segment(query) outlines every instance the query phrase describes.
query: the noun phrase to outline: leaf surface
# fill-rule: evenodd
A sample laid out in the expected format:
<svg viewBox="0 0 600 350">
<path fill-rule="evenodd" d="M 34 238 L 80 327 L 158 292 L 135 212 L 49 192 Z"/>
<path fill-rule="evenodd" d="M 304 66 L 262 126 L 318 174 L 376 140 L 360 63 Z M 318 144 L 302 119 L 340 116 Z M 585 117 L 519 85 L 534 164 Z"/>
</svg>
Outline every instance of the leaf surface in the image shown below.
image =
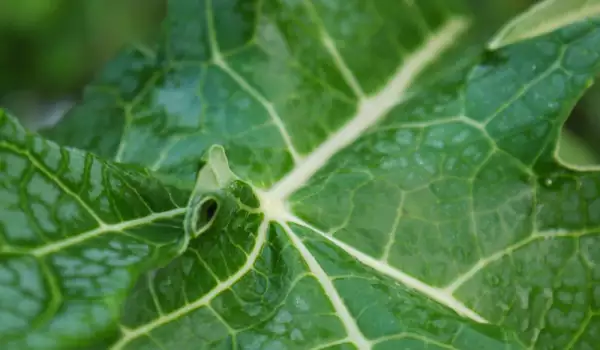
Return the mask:
<svg viewBox="0 0 600 350">
<path fill-rule="evenodd" d="M 87 93 L 86 101 L 46 136 L 124 162 L 141 164 L 193 187 L 199 160 L 212 144 L 223 145 L 231 171 L 218 172 L 212 180 L 227 186 L 208 192 L 205 180 L 196 182 L 185 225 L 195 228 L 193 218 L 203 214 L 205 198 L 214 198 L 218 205 L 214 225 L 197 237 L 181 257 L 139 281 L 125 305 L 121 336 L 114 349 L 227 348 L 261 349 L 542 348 L 591 348 L 599 338 L 598 304 L 600 231 L 600 178 L 596 171 L 576 172 L 561 165 L 553 158 L 559 133 L 568 113 L 600 68 L 600 23 L 590 19 L 534 39 L 484 53 L 467 70 L 455 67 L 452 52 L 461 45 L 469 21 L 447 1 L 211 1 L 173 0 L 170 4 L 163 40 L 154 53 L 133 49 L 114 61 Z M 87 130 L 82 138 L 72 131 Z"/>
<path fill-rule="evenodd" d="M 57 349 L 78 348 L 112 342 L 118 333 L 118 325 L 124 300 L 140 275 L 148 269 L 163 265 L 185 249 L 188 239 L 183 233 L 182 223 L 189 191 L 166 187 L 145 171 L 109 163 L 83 152 L 61 147 L 24 131 L 13 118 L 0 111 L 0 343 L 3 349 Z"/>
</svg>

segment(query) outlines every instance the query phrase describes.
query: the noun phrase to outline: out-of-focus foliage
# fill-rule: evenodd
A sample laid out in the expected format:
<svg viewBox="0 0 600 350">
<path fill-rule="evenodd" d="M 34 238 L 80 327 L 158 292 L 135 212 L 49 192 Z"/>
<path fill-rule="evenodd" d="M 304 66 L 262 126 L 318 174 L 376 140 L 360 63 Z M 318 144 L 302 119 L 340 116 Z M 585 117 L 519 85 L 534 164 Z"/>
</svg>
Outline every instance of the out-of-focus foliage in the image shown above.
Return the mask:
<svg viewBox="0 0 600 350">
<path fill-rule="evenodd" d="M 490 0 L 468 0 L 470 6 L 475 11 L 480 22 L 485 24 L 485 27 L 489 30 L 482 34 L 487 38 L 509 20 L 527 9 L 534 3 L 540 2 L 537 0 L 504 0 L 500 1 Z"/>
<path fill-rule="evenodd" d="M 144 36 L 155 29 L 164 15 L 164 0 L 13 0 L 1 0 L 0 5 L 0 96 L 18 90 L 34 90 L 50 95 L 58 95 L 65 92 L 76 90 L 89 80 L 90 76 L 110 58 L 124 43 Z"/>
</svg>

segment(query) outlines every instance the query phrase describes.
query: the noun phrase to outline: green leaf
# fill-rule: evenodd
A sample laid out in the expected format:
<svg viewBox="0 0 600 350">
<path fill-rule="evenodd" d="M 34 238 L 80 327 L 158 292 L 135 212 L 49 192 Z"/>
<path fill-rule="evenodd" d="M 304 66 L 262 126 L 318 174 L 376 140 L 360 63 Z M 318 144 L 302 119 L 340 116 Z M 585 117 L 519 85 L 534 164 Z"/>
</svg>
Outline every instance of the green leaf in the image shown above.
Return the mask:
<svg viewBox="0 0 600 350">
<path fill-rule="evenodd" d="M 141 164 L 193 189 L 184 225 L 195 237 L 181 257 L 141 278 L 124 305 L 120 336 L 112 349 L 230 348 L 257 349 L 367 349 L 440 348 L 473 349 L 538 348 L 542 349 L 593 348 L 600 337 L 599 300 L 596 291 L 600 286 L 600 175 L 596 172 L 578 172 L 562 167 L 554 157 L 558 136 L 568 114 L 600 69 L 600 22 L 590 19 L 549 34 L 484 53 L 466 69 L 454 67 L 456 49 L 462 46 L 470 22 L 448 1 L 300 1 L 172 0 L 159 49 L 150 55 L 147 50 L 130 50 L 115 60 L 86 92 L 85 102 L 45 136 L 121 161 Z M 208 149 L 215 166 L 196 179 L 196 171 Z"/>
<path fill-rule="evenodd" d="M 183 233 L 182 223 L 188 191 L 164 186 L 145 171 L 106 162 L 84 152 L 60 147 L 24 131 L 12 118 L 0 111 L 0 342 L 2 349 L 53 349 L 86 348 L 112 342 L 117 335 L 122 303 L 141 274 L 149 269 L 162 266 L 185 249 L 188 239 Z"/>
<path fill-rule="evenodd" d="M 560 28 L 588 18 L 600 15 L 600 0 L 545 0 L 533 6 L 527 11 L 516 17 L 502 28 L 489 43 L 490 49 L 496 49 L 519 41 L 524 40 L 551 32 Z"/>
</svg>

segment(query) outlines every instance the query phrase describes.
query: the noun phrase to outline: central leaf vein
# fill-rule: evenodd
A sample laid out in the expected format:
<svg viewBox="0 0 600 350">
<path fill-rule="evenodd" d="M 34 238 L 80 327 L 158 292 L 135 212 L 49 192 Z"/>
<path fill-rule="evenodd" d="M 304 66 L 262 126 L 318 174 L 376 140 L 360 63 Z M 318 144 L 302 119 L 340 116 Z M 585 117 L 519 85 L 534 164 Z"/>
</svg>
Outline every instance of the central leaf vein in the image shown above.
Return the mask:
<svg viewBox="0 0 600 350">
<path fill-rule="evenodd" d="M 282 179 L 271 188 L 270 195 L 284 200 L 300 188 L 337 153 L 358 139 L 365 131 L 383 118 L 389 110 L 402 101 L 415 78 L 446 49 L 453 44 L 457 37 L 467 29 L 467 22 L 459 17 L 448 21 L 439 31 L 435 32 L 427 39 L 422 47 L 408 57 L 398 69 L 383 88 L 377 93 L 359 101 L 357 112 L 344 126 L 339 129 L 305 158 Z M 348 68 L 343 68 L 343 60 L 334 60 L 338 66 L 342 65 L 340 69 L 349 72 Z"/>
</svg>

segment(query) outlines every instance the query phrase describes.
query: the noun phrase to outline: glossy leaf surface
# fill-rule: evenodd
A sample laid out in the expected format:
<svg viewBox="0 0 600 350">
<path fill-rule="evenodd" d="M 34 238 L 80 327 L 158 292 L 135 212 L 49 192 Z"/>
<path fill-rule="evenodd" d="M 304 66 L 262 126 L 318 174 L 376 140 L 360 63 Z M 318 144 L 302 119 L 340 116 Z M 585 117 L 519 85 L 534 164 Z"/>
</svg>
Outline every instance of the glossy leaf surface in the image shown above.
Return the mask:
<svg viewBox="0 0 600 350">
<path fill-rule="evenodd" d="M 63 148 L 26 132 L 12 118 L 0 111 L 0 343 L 3 349 L 20 349 L 77 348 L 111 342 L 117 334 L 122 303 L 141 274 L 150 268 L 164 265 L 185 248 L 188 240 L 183 233 L 182 221 L 189 192 L 164 186 L 145 171 L 108 163 L 84 152 Z"/>
<path fill-rule="evenodd" d="M 598 309 L 600 230 L 600 178 L 596 172 L 574 172 L 558 164 L 553 155 L 562 123 L 600 68 L 600 24 L 592 19 L 525 42 L 486 52 L 469 69 L 454 69 L 453 49 L 460 47 L 470 21 L 447 1 L 228 1 L 173 0 L 170 4 L 163 40 L 155 51 L 131 50 L 112 62 L 71 116 L 46 135 L 55 140 L 108 157 L 145 166 L 194 189 L 184 226 L 200 232 L 182 256 L 140 280 L 126 303 L 119 340 L 112 345 L 114 349 L 229 348 L 258 349 L 363 349 L 438 348 L 476 349 L 592 347 L 600 336 Z M 223 167 L 208 181 L 226 185 L 212 192 L 203 180 L 193 183 L 203 155 L 213 144 L 223 145 L 231 171 Z M 208 212 L 216 213 L 213 224 L 205 231 L 194 220 Z M 216 208 L 204 206 L 206 197 L 216 200 Z"/>
</svg>

